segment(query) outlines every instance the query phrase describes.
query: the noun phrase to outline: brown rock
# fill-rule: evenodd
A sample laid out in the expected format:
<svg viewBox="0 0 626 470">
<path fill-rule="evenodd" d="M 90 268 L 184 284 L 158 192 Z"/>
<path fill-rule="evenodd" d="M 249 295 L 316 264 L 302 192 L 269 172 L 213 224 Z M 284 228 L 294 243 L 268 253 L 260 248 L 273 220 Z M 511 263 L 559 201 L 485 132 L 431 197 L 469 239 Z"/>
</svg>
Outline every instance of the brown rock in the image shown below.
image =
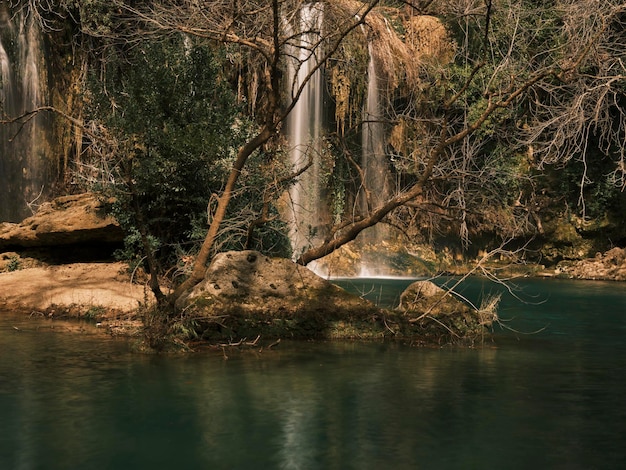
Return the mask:
<svg viewBox="0 0 626 470">
<path fill-rule="evenodd" d="M 407 287 L 401 295 L 399 309 L 406 312 L 418 312 L 422 313 L 427 312 L 433 314 L 460 312 L 464 312 L 469 310 L 469 306 L 451 296 L 453 295 L 430 281 L 416 281 Z"/>
<path fill-rule="evenodd" d="M 603 280 L 626 281 L 626 249 L 616 247 L 602 254 L 598 253 L 594 258 L 591 258 L 569 263 L 563 262 L 557 266 L 557 274 L 563 277 L 567 277 L 576 279 L 597 280 Z"/>
<path fill-rule="evenodd" d="M 238 308 L 249 312 L 270 310 L 274 308 L 295 313 L 311 309 L 316 309 L 331 312 L 344 308 L 372 307 L 370 303 L 350 295 L 342 289 L 317 275 L 305 267 L 283 258 L 270 258 L 254 250 L 225 252 L 217 254 L 206 271 L 205 279 L 180 301 L 187 305 L 199 299 L 213 299 L 224 303 L 237 304 Z"/>
<path fill-rule="evenodd" d="M 0 273 L 0 308 L 15 310 L 26 309 L 45 310 L 57 305 L 60 309 L 73 305 L 87 307 L 102 306 L 104 311 L 115 310 L 133 312 L 146 298 L 146 290 L 144 286 L 131 283 L 125 263 L 80 263 L 65 265 L 21 269 L 11 272 Z"/>
<path fill-rule="evenodd" d="M 354 296 L 289 259 L 271 258 L 255 251 L 233 252 L 217 254 L 206 272 L 204 280 L 188 294 L 177 301 L 178 309 L 187 312 L 192 311 L 204 338 L 253 337 L 260 335 L 271 337 L 287 335 L 293 338 L 315 338 L 362 337 L 366 335 L 380 335 L 384 330 L 382 310 L 367 301 Z"/>
<path fill-rule="evenodd" d="M 118 223 L 104 212 L 104 203 L 98 199 L 96 195 L 89 193 L 60 197 L 42 205 L 37 213 L 18 224 L 10 223 L 0 223 L 0 249 L 60 246 L 76 244 L 99 243 L 116 243 L 123 240 L 124 235 Z"/>
<path fill-rule="evenodd" d="M 407 287 L 401 296 L 399 309 L 408 318 L 408 322 L 421 329 L 423 336 L 434 341 L 457 342 L 472 342 L 484 336 L 485 330 L 497 316 L 494 312 L 486 315 L 473 309 L 453 296 L 450 292 L 443 289 L 429 281 L 416 281 Z"/>
<path fill-rule="evenodd" d="M 220 341 L 254 337 L 321 338 L 333 339 L 342 338 L 378 339 L 388 337 L 411 341 L 413 345 L 426 342 L 440 344 L 475 342 L 477 337 L 484 334 L 484 326 L 476 312 L 432 283 L 415 283 L 403 296 L 404 311 L 384 310 L 363 299 L 353 295 L 288 259 L 271 258 L 254 251 L 220 253 L 216 255 L 206 272 L 204 280 L 177 302 L 177 309 L 194 321 L 195 334 L 203 339 Z M 433 304 L 421 303 L 421 299 L 436 303 L 436 308 L 431 308 Z"/>
</svg>

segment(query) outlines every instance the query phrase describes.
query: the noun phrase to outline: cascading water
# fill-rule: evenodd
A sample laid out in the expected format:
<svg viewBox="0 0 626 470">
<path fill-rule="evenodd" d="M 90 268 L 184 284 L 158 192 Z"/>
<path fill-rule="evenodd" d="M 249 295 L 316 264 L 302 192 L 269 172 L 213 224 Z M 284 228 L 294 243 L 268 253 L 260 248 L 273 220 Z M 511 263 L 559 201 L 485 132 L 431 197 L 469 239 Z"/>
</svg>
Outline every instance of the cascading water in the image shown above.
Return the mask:
<svg viewBox="0 0 626 470">
<path fill-rule="evenodd" d="M 321 3 L 313 3 L 302 6 L 297 26 L 287 25 L 288 36 L 298 39 L 291 47 L 290 54 L 293 58 L 288 65 L 288 92 L 291 97 L 302 87 L 299 99 L 290 113 L 286 123 L 286 133 L 289 144 L 291 164 L 295 172 L 308 167 L 291 189 L 288 216 L 290 223 L 290 237 L 295 258 L 309 247 L 322 241 L 330 220 L 323 174 L 323 148 L 321 135 L 323 118 L 323 78 L 321 70 L 313 72 L 319 63 L 316 49 L 323 23 L 323 7 Z M 361 213 L 366 214 L 384 202 L 391 193 L 389 177 L 389 167 L 385 151 L 385 139 L 374 45 L 370 42 L 368 46 L 369 54 L 367 94 L 363 111 L 362 138 L 362 168 L 365 179 L 360 198 Z M 359 238 L 362 249 L 361 276 L 385 275 L 384 253 L 380 252 L 381 243 L 389 237 L 388 228 L 379 224 L 364 231 Z M 308 267 L 321 274 L 328 274 L 316 262 Z"/>
<path fill-rule="evenodd" d="M 367 70 L 368 83 L 362 130 L 362 164 L 365 177 L 365 183 L 370 193 L 370 205 L 376 208 L 385 198 L 389 191 L 387 181 L 387 166 L 385 161 L 384 136 L 384 129 L 380 104 L 378 79 L 373 51 L 373 46 L 370 42 L 368 47 L 369 55 L 368 72 Z"/>
<path fill-rule="evenodd" d="M 47 154 L 50 147 L 48 143 L 51 133 L 51 123 L 48 117 L 38 113 L 24 123 L 0 125 L 0 221 L 18 221 L 31 214 L 31 208 L 49 192 L 47 184 L 50 179 L 50 159 Z M 2 88 L 0 94 L 0 114 L 5 118 L 17 117 L 28 111 L 32 111 L 45 103 L 45 86 L 47 74 L 40 30 L 32 15 L 25 8 L 17 8 L 14 12 L 5 1 L 0 6 L 0 83 Z"/>
<path fill-rule="evenodd" d="M 380 94 L 375 55 L 371 41 L 368 45 L 369 59 L 367 75 L 368 81 L 366 101 L 364 106 L 362 130 L 362 168 L 364 176 L 364 187 L 361 193 L 361 210 L 365 214 L 379 206 L 386 200 L 391 193 L 389 178 L 389 170 L 385 150 L 384 126 L 380 101 Z M 360 273 L 364 277 L 370 277 L 385 274 L 384 254 L 377 252 L 389 235 L 389 231 L 385 225 L 380 223 L 365 230 L 360 237 L 360 241 L 363 246 Z"/>
<path fill-rule="evenodd" d="M 289 205 L 290 237 L 295 258 L 323 237 L 324 228 L 327 224 L 328 212 L 324 205 L 325 193 L 322 177 L 322 148 L 321 141 L 323 94 L 323 78 L 321 70 L 313 71 L 319 65 L 316 45 L 319 41 L 323 20 L 323 7 L 321 3 L 313 3 L 302 6 L 300 13 L 297 44 L 291 45 L 293 58 L 288 65 L 288 92 L 291 97 L 305 84 L 299 98 L 287 119 L 286 126 L 292 167 L 296 171 L 308 167 L 289 191 L 290 200 Z"/>
</svg>

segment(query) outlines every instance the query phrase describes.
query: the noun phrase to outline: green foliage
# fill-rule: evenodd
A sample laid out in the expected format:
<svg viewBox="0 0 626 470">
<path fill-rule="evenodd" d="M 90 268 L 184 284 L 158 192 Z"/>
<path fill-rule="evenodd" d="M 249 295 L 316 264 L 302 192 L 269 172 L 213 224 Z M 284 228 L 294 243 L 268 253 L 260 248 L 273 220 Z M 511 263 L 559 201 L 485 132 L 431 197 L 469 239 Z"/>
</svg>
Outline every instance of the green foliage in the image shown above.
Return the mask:
<svg viewBox="0 0 626 470">
<path fill-rule="evenodd" d="M 119 7 L 112 2 L 107 2 L 100 0 L 76 0 L 75 5 L 80 13 L 81 25 L 84 28 L 93 36 L 110 36 L 115 28 L 115 17 L 118 12 Z"/>
<path fill-rule="evenodd" d="M 139 231 L 133 226 L 133 222 L 129 217 L 130 213 L 121 210 L 121 204 L 116 204 L 117 208 L 115 212 L 119 214 L 117 217 L 118 220 L 125 220 L 125 222 L 120 222 L 123 227 L 126 227 L 126 235 L 124 239 L 124 248 L 116 250 L 114 254 L 117 259 L 128 262 L 131 271 L 138 267 L 143 265 L 145 260 L 144 248 Z M 157 251 L 161 245 L 160 240 L 153 236 L 148 235 L 148 242 L 153 252 Z"/>
<path fill-rule="evenodd" d="M 102 306 L 95 305 L 93 306 L 92 306 L 84 313 L 83 318 L 87 320 L 94 321 L 96 321 L 102 317 L 106 314 L 106 308 Z"/>
<path fill-rule="evenodd" d="M 586 157 L 593 160 L 594 164 L 587 164 L 581 159 L 570 160 L 564 167 L 550 169 L 553 178 L 558 181 L 557 185 L 559 194 L 563 196 L 571 207 L 577 207 L 580 214 L 593 219 L 600 218 L 609 213 L 621 210 L 620 201 L 622 194 L 621 188 L 615 184 L 610 175 L 614 168 L 614 164 L 610 158 L 599 155 Z"/>
<path fill-rule="evenodd" d="M 125 248 L 117 252 L 119 256 L 134 263 L 141 263 L 145 256 L 140 227 L 145 227 L 152 250 L 156 252 L 161 263 L 168 266 L 176 264 L 176 257 L 192 250 L 206 234 L 207 221 L 214 207 L 212 203 L 223 186 L 239 147 L 253 135 L 254 125 L 244 118 L 224 73 L 224 61 L 219 51 L 180 35 L 160 41 L 146 41 L 129 49 L 113 48 L 106 58 L 106 66 L 100 74 L 92 73 L 89 84 L 91 92 L 89 106 L 91 117 L 103 122 L 113 137 L 109 166 L 113 168 L 110 179 L 116 183 L 104 189 L 115 197 L 113 213 L 127 233 Z M 229 207 L 226 223 L 218 241 L 222 249 L 240 249 L 244 247 L 249 223 L 258 218 L 263 207 L 265 190 L 278 168 L 273 156 L 259 153 L 252 156 L 240 179 L 242 186 Z M 251 248 L 283 253 L 288 243 L 283 226 L 273 218 L 270 224 L 257 230 Z"/>
<path fill-rule="evenodd" d="M 192 45 L 181 36 L 158 42 L 146 42 L 126 52 L 116 50 L 108 58 L 103 82 L 93 75 L 90 82 L 93 93 L 92 114 L 103 120 L 119 141 L 119 164 L 116 168 L 118 185 L 113 188 L 116 199 L 115 215 L 128 233 L 125 257 L 139 252 L 140 240 L 134 204 L 138 205 L 153 240 L 153 248 L 162 247 L 164 258 L 171 253 L 170 245 L 186 241 L 194 219 L 201 213 L 206 213 L 206 206 L 211 194 L 220 188 L 234 147 L 242 143 L 234 127 L 237 110 L 234 97 L 227 84 L 220 79 L 220 61 L 210 48 Z"/>
<path fill-rule="evenodd" d="M 522 143 L 524 126 L 540 118 L 534 110 L 546 92 L 543 87 L 532 88 L 530 94 L 521 94 L 505 108 L 497 109 L 483 121 L 482 117 L 489 103 L 504 99 L 538 70 L 560 64 L 565 55 L 573 53 L 567 42 L 568 32 L 564 25 L 565 9 L 557 8 L 553 2 L 512 2 L 505 0 L 493 3 L 486 35 L 486 16 L 458 16 L 453 6 L 446 22 L 459 47 L 454 63 L 426 66 L 422 75 L 424 82 L 418 95 L 397 103 L 405 106 L 394 111 L 402 117 L 399 127 L 403 138 L 393 161 L 404 181 L 411 181 L 422 172 L 428 148 L 437 142 L 441 128 L 425 122 L 445 122 L 447 135 L 453 135 L 477 122 L 482 123 L 471 135 L 446 149 L 446 155 L 437 166 L 443 177 L 432 182 L 431 198 L 460 219 L 462 210 L 466 211 L 476 232 L 484 230 L 520 235 L 534 222 L 530 213 L 535 207 L 536 195 L 545 193 L 544 180 L 537 178 L 539 161 L 533 160 L 531 147 Z M 612 171 L 610 166 L 597 160 L 600 156 L 588 156 L 595 169 L 586 169 L 574 162 L 568 164 L 560 194 L 575 205 L 581 193 L 580 186 L 585 170 L 589 179 L 584 190 L 586 214 L 596 217 L 614 204 L 618 190 L 607 175 Z M 597 138 L 590 136 L 590 146 L 598 145 Z M 554 108 L 546 106 L 548 120 Z M 566 155 L 563 159 L 581 157 L 576 155 Z M 564 103 L 567 97 L 560 96 Z M 524 217 L 528 220 L 513 220 Z"/>
<path fill-rule="evenodd" d="M 12 255 L 9 259 L 6 265 L 6 268 L 8 272 L 13 272 L 21 269 L 21 264 L 20 259 L 18 255 Z"/>
</svg>

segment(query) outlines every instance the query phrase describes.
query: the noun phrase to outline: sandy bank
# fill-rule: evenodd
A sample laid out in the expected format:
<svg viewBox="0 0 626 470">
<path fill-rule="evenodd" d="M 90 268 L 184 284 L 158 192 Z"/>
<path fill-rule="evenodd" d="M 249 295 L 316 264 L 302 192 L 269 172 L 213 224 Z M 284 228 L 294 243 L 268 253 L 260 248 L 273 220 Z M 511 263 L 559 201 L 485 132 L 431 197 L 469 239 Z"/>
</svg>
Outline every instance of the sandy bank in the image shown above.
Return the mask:
<svg viewBox="0 0 626 470">
<path fill-rule="evenodd" d="M 0 306 L 11 309 L 22 309 L 45 310 L 53 306 L 69 306 L 96 307 L 100 306 L 120 312 L 132 312 L 144 300 L 146 294 L 143 286 L 131 283 L 130 277 L 126 272 L 127 266 L 123 263 L 78 263 L 65 265 L 29 268 L 10 272 L 0 273 Z"/>
</svg>

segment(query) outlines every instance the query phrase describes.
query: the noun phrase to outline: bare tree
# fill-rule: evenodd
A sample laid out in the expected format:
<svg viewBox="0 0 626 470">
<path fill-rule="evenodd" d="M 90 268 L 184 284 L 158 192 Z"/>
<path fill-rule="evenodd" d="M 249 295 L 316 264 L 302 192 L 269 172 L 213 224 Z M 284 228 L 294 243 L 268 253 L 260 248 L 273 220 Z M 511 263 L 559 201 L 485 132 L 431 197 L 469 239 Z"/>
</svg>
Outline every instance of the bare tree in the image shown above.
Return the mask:
<svg viewBox="0 0 626 470">
<path fill-rule="evenodd" d="M 405 108 L 393 117 L 397 124 L 401 119 L 422 130 L 413 147 L 399 155 L 415 177 L 384 200 L 369 204 L 365 213 L 348 212 L 330 228 L 322 242 L 303 253 L 296 262 L 304 265 L 325 256 L 357 237 L 362 231 L 379 223 L 398 208 L 430 202 L 466 215 L 470 179 L 477 184 L 490 178 L 486 170 L 489 160 L 478 165 L 476 156 L 481 153 L 481 139 L 473 139 L 477 132 L 500 118 L 500 112 L 524 105 L 528 109 L 519 125 L 525 136 L 519 143 L 533 148 L 543 164 L 583 155 L 590 132 L 597 134 L 606 153 L 622 148 L 615 176 L 623 186 L 625 169 L 623 147 L 626 120 L 624 110 L 624 17 L 626 8 L 620 0 L 593 1 L 560 0 L 548 7 L 558 20 L 531 28 L 525 22 L 535 11 L 525 10 L 520 2 L 505 0 L 485 0 L 403 2 L 412 16 L 425 8 L 438 12 L 464 34 L 464 42 L 449 50 L 449 56 L 428 72 L 427 45 L 418 42 L 407 46 L 387 22 L 390 7 L 380 0 L 365 1 L 343 0 L 323 3 L 330 13 L 326 29 L 317 32 L 318 41 L 302 43 L 300 37 L 311 32 L 292 27 L 305 0 L 254 1 L 189 0 L 142 2 L 110 1 L 107 8 L 114 19 L 107 28 L 86 29 L 92 36 L 117 37 L 120 23 L 126 25 L 122 39 L 129 46 L 149 35 L 186 34 L 225 46 L 230 61 L 242 69 L 238 83 L 258 124 L 257 132 L 239 150 L 211 218 L 210 225 L 189 277 L 169 296 L 172 302 L 202 279 L 240 175 L 252 154 L 278 137 L 283 123 L 302 95 L 308 80 L 334 56 L 347 38 L 364 30 L 372 40 L 377 40 L 379 60 L 386 64 L 385 85 L 390 96 L 405 86 Z M 298 60 L 292 51 L 303 48 L 319 60 L 303 81 L 292 84 L 290 96 L 284 94 L 285 60 Z M 451 59 L 464 77 L 451 83 L 446 77 Z M 452 190 L 438 192 L 437 183 L 446 180 Z M 498 20 L 499 34 L 496 38 L 490 31 Z M 294 178 L 307 168 L 294 168 Z M 483 44 L 478 49 L 471 41 Z"/>
<path fill-rule="evenodd" d="M 539 155 L 539 163 L 564 162 L 571 158 L 584 158 L 591 132 L 596 134 L 605 152 L 619 152 L 616 168 L 616 184 L 624 184 L 623 148 L 625 119 L 624 82 L 624 15 L 626 8 L 620 1 L 598 2 L 564 1 L 545 9 L 554 18 L 553 23 L 526 29 L 536 11 L 524 10 L 519 2 L 493 2 L 480 2 L 469 0 L 465 2 L 440 2 L 440 10 L 467 32 L 473 28 L 475 36 L 484 43 L 482 54 L 467 55 L 468 44 L 459 44 L 456 62 L 466 70 L 467 78 L 457 89 L 444 89 L 441 100 L 430 109 L 428 118 L 413 103 L 425 94 L 414 94 L 403 114 L 394 116 L 422 129 L 422 136 L 416 143 L 420 148 L 404 155 L 416 176 L 415 181 L 367 213 L 346 218 L 332 228 L 324 242 L 303 254 L 297 261 L 305 265 L 332 252 L 339 247 L 355 239 L 363 230 L 380 222 L 397 208 L 421 201 L 438 204 L 459 214 L 461 235 L 466 235 L 466 202 L 477 193 L 467 193 L 467 182 L 471 180 L 485 189 L 490 185 L 489 158 L 480 162 L 476 157 L 481 137 L 475 138 L 476 133 L 502 118 L 502 112 L 515 108 L 528 109 L 522 116 L 524 123 L 514 122 L 519 140 L 516 145 L 532 146 Z M 495 20 L 508 29 L 496 39 L 488 29 Z M 437 195 L 436 184 L 442 181 L 448 182 L 448 192 Z M 530 210 L 525 215 L 531 223 L 534 215 Z"/>
<path fill-rule="evenodd" d="M 559 7 L 563 12 L 563 42 L 560 47 L 562 72 L 559 80 L 538 82 L 530 91 L 529 112 L 522 141 L 533 148 L 534 157 L 541 166 L 577 159 L 583 163 L 584 170 L 581 178 L 579 203 L 585 216 L 584 188 L 590 181 L 586 172 L 590 163 L 590 142 L 594 142 L 596 150 L 606 155 L 617 155 L 616 167 L 613 176 L 615 185 L 623 190 L 626 184 L 625 150 L 623 143 L 626 139 L 626 105 L 625 94 L 626 72 L 625 60 L 626 40 L 625 7 L 622 2 L 561 1 Z M 577 63 L 578 68 L 572 69 L 574 59 L 582 49 L 586 52 Z"/>
</svg>

